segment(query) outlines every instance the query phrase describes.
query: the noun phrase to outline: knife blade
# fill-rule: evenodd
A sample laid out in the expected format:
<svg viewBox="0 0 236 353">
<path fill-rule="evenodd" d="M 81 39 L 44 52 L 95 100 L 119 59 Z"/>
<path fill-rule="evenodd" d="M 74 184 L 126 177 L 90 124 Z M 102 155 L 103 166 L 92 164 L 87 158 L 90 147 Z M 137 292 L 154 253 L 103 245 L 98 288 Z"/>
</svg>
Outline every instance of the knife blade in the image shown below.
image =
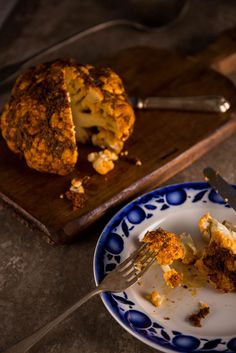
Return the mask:
<svg viewBox="0 0 236 353">
<path fill-rule="evenodd" d="M 227 203 L 236 211 L 236 190 L 224 179 L 221 176 L 218 172 L 213 169 L 209 167 L 208 167 L 203 170 L 203 171 L 205 178 L 205 179 L 210 185 L 224 200 Z"/>
<path fill-rule="evenodd" d="M 129 97 L 128 99 L 133 108 L 138 110 L 151 109 L 179 110 L 186 111 L 190 111 L 213 112 L 224 113 L 230 109 L 230 103 L 222 96 L 207 95 L 209 96 L 201 96 L 165 97 L 148 97 L 144 98 L 138 97 Z"/>
</svg>

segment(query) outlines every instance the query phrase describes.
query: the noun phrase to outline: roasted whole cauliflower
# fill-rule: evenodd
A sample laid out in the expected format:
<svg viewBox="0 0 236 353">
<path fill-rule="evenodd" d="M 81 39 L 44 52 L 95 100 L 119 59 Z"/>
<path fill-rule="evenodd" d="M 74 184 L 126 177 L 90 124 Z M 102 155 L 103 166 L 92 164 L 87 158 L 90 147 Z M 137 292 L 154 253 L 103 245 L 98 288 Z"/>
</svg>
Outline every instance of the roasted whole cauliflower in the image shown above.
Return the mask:
<svg viewBox="0 0 236 353">
<path fill-rule="evenodd" d="M 80 65 L 73 60 L 59 60 L 36 65 L 19 76 L 13 88 L 10 100 L 5 106 L 1 116 L 1 126 L 2 134 L 9 148 L 14 152 L 24 156 L 28 166 L 42 172 L 54 173 L 64 175 L 72 171 L 77 161 L 78 155 L 77 141 L 83 143 L 91 142 L 103 149 L 107 148 L 118 154 L 122 151 L 124 142 L 131 134 L 135 119 L 133 110 L 127 100 L 122 82 L 118 75 L 108 68 L 96 68 L 90 65 Z"/>
</svg>

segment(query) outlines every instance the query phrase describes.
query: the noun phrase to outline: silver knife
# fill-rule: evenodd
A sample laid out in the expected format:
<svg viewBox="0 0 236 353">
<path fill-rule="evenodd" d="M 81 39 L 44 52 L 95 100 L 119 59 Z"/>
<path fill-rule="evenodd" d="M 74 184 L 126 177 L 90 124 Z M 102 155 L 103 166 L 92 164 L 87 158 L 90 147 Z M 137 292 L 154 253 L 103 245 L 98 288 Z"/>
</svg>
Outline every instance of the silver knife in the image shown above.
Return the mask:
<svg viewBox="0 0 236 353">
<path fill-rule="evenodd" d="M 134 109 L 142 110 L 151 109 L 179 110 L 186 111 L 190 111 L 213 112 L 224 113 L 230 109 L 230 103 L 225 98 L 221 96 L 216 96 L 210 95 L 208 96 L 198 96 L 176 97 L 149 97 L 145 98 L 135 97 L 128 97 L 129 101 Z"/>
<path fill-rule="evenodd" d="M 203 171 L 205 178 L 205 179 L 210 185 L 224 200 L 227 203 L 236 211 L 236 190 L 226 181 L 220 176 L 219 172 L 218 172 L 213 169 L 209 167 L 208 167 L 203 170 Z"/>
</svg>

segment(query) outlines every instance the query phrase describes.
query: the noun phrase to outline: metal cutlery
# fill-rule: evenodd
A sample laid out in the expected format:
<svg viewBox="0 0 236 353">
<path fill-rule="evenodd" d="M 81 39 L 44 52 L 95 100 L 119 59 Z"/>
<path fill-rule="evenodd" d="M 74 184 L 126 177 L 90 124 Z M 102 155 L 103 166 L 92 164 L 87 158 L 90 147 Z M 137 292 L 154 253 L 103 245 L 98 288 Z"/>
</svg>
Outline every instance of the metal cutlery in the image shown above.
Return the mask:
<svg viewBox="0 0 236 353">
<path fill-rule="evenodd" d="M 124 261 L 105 277 L 99 285 L 93 290 L 77 302 L 56 318 L 28 337 L 19 342 L 2 353 L 25 353 L 44 337 L 49 332 L 59 324 L 88 300 L 95 295 L 105 291 L 119 292 L 123 291 L 138 281 L 142 275 L 146 272 L 155 260 L 155 256 L 157 255 L 158 251 L 150 251 L 148 244 L 143 244 Z"/>
<path fill-rule="evenodd" d="M 123 26 L 130 27 L 138 31 L 152 31 L 153 29 L 137 22 L 124 19 L 117 19 L 104 22 L 75 33 L 72 35 L 55 44 L 36 53 L 29 57 L 4 67 L 0 68 L 0 96 L 9 93 L 15 79 L 23 70 L 39 61 L 48 55 L 56 52 L 66 45 L 71 44 L 90 35 L 109 28 L 119 26 Z M 129 100 L 134 109 L 140 110 L 147 109 L 161 109 L 170 110 L 193 111 L 220 113 L 224 113 L 230 109 L 230 103 L 222 96 L 210 96 L 180 97 L 148 97 L 144 98 L 138 97 L 129 97 Z"/>
<path fill-rule="evenodd" d="M 236 211 L 236 191 L 227 181 L 223 179 L 219 173 L 213 169 L 209 167 L 208 167 L 203 170 L 203 172 L 206 180 L 214 190 L 219 193 L 219 194 L 224 200 L 227 203 Z"/>
<path fill-rule="evenodd" d="M 172 110 L 191 111 L 195 111 L 220 113 L 224 113 L 230 109 L 230 103 L 224 97 L 220 96 L 212 96 L 208 96 L 178 97 L 145 97 L 147 98 L 130 97 L 128 98 L 130 102 L 134 109 L 142 110 L 147 109 L 159 109 Z"/>
</svg>

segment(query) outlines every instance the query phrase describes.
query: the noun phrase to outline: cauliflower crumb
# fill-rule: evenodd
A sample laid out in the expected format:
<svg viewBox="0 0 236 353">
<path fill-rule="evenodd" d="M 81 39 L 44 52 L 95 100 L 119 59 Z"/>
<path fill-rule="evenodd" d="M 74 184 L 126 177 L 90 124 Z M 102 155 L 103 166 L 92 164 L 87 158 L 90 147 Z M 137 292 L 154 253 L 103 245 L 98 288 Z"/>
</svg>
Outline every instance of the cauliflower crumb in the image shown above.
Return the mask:
<svg viewBox="0 0 236 353">
<path fill-rule="evenodd" d="M 125 151 L 121 151 L 120 155 L 123 157 L 124 156 L 128 156 L 128 152 L 129 154 L 128 150 L 123 150 Z"/>
<path fill-rule="evenodd" d="M 118 158 L 117 154 L 107 149 L 104 150 L 99 152 L 93 152 L 88 155 L 88 161 L 92 163 L 93 167 L 99 174 L 104 175 L 106 174 L 114 168 L 114 160 L 115 162 Z"/>
<path fill-rule="evenodd" d="M 154 306 L 159 308 L 163 302 L 164 300 L 164 296 L 159 294 L 158 291 L 152 291 L 151 294 L 146 296 L 147 300 L 149 300 Z"/>
<path fill-rule="evenodd" d="M 70 189 L 72 192 L 79 193 L 83 194 L 85 191 L 83 185 L 82 186 L 83 180 L 80 178 L 74 178 L 73 180 L 72 178 L 71 185 Z"/>
<path fill-rule="evenodd" d="M 139 158 L 134 156 L 130 156 L 128 151 L 126 149 L 125 151 L 121 151 L 120 156 L 122 159 L 134 165 L 138 166 L 142 166 L 142 162 Z"/>
<path fill-rule="evenodd" d="M 178 273 L 175 269 L 171 269 L 165 272 L 164 272 L 163 276 L 166 283 L 166 284 L 172 288 L 174 288 L 178 287 L 182 283 L 183 277 L 183 273 L 179 272 Z M 164 267 L 163 265 L 162 267 Z"/>
<path fill-rule="evenodd" d="M 85 194 L 85 190 L 83 184 L 84 180 L 87 180 L 88 177 L 86 177 L 82 179 L 80 178 L 75 178 L 71 180 L 71 184 L 70 188 L 65 194 L 66 198 L 71 201 L 73 205 L 73 209 L 78 209 L 83 208 L 86 200 Z"/>
</svg>

